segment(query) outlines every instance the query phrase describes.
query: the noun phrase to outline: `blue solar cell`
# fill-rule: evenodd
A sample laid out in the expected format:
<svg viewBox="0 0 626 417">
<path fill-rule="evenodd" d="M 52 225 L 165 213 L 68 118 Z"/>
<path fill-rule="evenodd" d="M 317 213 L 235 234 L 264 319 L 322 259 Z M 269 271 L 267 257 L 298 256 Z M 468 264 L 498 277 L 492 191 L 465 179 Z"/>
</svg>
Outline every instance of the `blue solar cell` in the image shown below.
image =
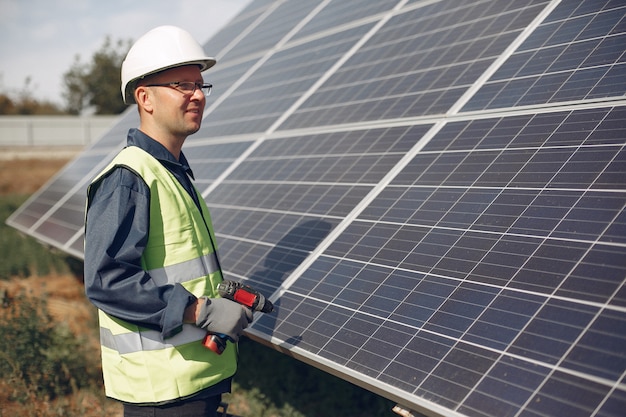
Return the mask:
<svg viewBox="0 0 626 417">
<path fill-rule="evenodd" d="M 617 311 L 605 310 L 595 320 L 565 358 L 563 362 L 568 368 L 581 371 L 585 373 L 615 380 L 619 379 L 626 369 L 626 358 L 617 352 L 624 352 L 626 348 L 626 328 Z"/>
<path fill-rule="evenodd" d="M 595 410 L 595 405 L 600 403 L 606 397 L 611 389 L 601 384 L 584 380 L 575 375 L 568 374 L 557 371 L 541 386 L 539 391 L 529 400 L 526 411 L 530 415 L 557 415 L 561 413 L 573 416 L 583 416 L 592 415 Z"/>
<path fill-rule="evenodd" d="M 482 376 L 493 364 L 497 358 L 497 354 L 480 349 L 472 345 L 459 342 L 437 365 L 431 374 L 427 376 L 415 393 L 434 402 L 453 409 L 470 393 L 475 384 L 481 380 Z M 472 363 L 471 368 L 466 365 Z"/>
<path fill-rule="evenodd" d="M 553 365 L 557 364 L 568 351 L 574 342 L 579 338 L 598 312 L 598 308 L 563 301 L 546 299 L 545 303 L 511 345 L 507 349 L 508 353 L 522 356 L 529 359 L 533 359 L 544 363 Z"/>
<path fill-rule="evenodd" d="M 524 409 L 524 406 L 537 388 L 549 373 L 549 369 L 536 364 L 523 362 L 514 358 L 504 357 L 491 368 L 472 392 L 468 396 L 458 410 L 465 415 L 477 415 L 481 413 L 489 415 L 514 416 L 520 409 Z"/>
<path fill-rule="evenodd" d="M 625 28 L 623 24 L 624 4 L 604 9 L 588 2 L 561 4 L 551 16 L 542 24 L 533 33 L 503 65 L 465 107 L 466 110 L 491 109 L 500 107 L 521 106 L 549 103 L 564 102 L 577 99 L 621 96 L 625 94 L 624 84 L 618 81 L 617 73 L 624 73 L 623 64 L 624 50 L 622 46 Z M 608 71 L 612 71 L 616 74 L 607 77 Z M 565 21 L 556 17 L 563 14 Z"/>
</svg>

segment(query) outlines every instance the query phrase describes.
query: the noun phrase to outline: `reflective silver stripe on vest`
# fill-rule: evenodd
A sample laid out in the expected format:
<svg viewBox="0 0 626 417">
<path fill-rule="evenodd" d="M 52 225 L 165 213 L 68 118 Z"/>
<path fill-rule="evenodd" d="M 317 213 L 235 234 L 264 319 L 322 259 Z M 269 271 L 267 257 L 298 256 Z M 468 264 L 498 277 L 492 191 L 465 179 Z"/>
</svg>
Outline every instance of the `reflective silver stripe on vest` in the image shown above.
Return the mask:
<svg viewBox="0 0 626 417">
<path fill-rule="evenodd" d="M 206 331 L 192 325 L 184 325 L 182 332 L 164 341 L 161 335 L 158 331 L 148 330 L 142 331 L 138 333 L 132 332 L 117 335 L 113 335 L 109 329 L 100 327 L 100 341 L 102 346 L 116 351 L 121 355 L 143 351 L 158 350 L 177 346 L 196 341 L 202 340 L 206 334 Z"/>
<path fill-rule="evenodd" d="M 214 252 L 198 258 L 172 265 L 150 270 L 148 272 L 154 281 L 159 285 L 161 285 L 185 282 L 196 278 L 206 276 L 219 270 L 219 264 L 216 253 Z"/>
</svg>

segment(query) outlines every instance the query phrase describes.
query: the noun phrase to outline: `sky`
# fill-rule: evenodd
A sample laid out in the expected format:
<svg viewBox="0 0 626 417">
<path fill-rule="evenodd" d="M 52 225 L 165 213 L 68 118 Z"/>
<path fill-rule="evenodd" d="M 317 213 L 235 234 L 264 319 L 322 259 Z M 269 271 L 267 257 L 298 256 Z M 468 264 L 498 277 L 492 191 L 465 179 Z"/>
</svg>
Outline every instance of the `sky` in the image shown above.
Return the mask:
<svg viewBox="0 0 626 417">
<path fill-rule="evenodd" d="M 118 40 L 136 39 L 154 27 L 167 24 L 176 25 L 190 32 L 199 43 L 203 44 L 247 5 L 251 0 L 49 0 L 0 0 L 0 92 L 14 94 L 24 89 L 27 77 L 30 81 L 32 97 L 41 101 L 50 101 L 63 107 L 63 74 L 69 70 L 78 54 L 82 63 L 90 62 L 93 54 L 102 47 L 108 35 L 114 43 Z M 206 52 L 211 55 L 210 46 Z"/>
</svg>

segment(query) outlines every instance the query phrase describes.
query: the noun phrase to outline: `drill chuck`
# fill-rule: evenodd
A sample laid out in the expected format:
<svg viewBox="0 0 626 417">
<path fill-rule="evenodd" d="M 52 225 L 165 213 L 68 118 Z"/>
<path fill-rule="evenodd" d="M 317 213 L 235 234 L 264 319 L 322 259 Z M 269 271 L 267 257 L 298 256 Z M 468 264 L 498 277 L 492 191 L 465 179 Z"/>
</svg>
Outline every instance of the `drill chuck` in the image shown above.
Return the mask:
<svg viewBox="0 0 626 417">
<path fill-rule="evenodd" d="M 224 281 L 219 284 L 217 289 L 220 296 L 239 303 L 251 309 L 251 310 L 265 313 L 269 313 L 273 311 L 273 304 L 260 293 L 249 286 L 233 281 Z"/>
</svg>

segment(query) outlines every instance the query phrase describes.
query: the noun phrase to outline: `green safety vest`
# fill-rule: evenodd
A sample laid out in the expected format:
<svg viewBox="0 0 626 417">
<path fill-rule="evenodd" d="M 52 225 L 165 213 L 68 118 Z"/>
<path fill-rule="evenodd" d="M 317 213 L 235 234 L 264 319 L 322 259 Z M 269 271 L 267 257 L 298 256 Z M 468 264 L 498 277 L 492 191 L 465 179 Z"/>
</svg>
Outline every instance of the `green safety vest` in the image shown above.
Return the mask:
<svg viewBox="0 0 626 417">
<path fill-rule="evenodd" d="M 135 403 L 162 403 L 189 396 L 234 375 L 237 366 L 236 347 L 230 343 L 222 354 L 218 355 L 201 344 L 207 332 L 191 324 L 183 324 L 183 330 L 174 336 L 164 340 L 160 332 L 143 328 L 107 314 L 99 310 L 100 333 L 103 371 L 106 395 L 124 402 Z M 158 285 L 179 283 L 196 296 L 218 297 L 216 288 L 222 277 L 217 257 L 214 234 L 208 209 L 200 194 L 201 212 L 188 193 L 177 180 L 159 161 L 138 147 L 131 146 L 122 150 L 106 168 L 89 185 L 88 197 L 93 185 L 116 167 L 125 166 L 143 178 L 150 190 L 150 220 L 148 240 L 142 259 L 142 266 Z"/>
</svg>

